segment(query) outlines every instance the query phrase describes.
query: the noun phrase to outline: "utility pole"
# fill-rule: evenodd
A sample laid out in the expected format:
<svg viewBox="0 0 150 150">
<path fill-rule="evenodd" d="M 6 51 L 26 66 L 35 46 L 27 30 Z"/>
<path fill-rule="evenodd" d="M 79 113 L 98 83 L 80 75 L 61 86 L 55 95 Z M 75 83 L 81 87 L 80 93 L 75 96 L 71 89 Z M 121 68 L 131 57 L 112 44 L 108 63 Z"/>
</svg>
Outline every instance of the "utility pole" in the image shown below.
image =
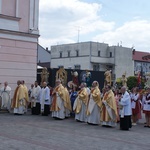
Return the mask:
<svg viewBox="0 0 150 150">
<path fill-rule="evenodd" d="M 78 28 L 78 38 L 77 42 L 79 43 L 79 39 L 80 33 L 80 28 Z"/>
<path fill-rule="evenodd" d="M 80 33 L 81 27 L 80 26 L 76 26 L 77 30 L 77 43 L 81 42 L 80 41 Z"/>
</svg>

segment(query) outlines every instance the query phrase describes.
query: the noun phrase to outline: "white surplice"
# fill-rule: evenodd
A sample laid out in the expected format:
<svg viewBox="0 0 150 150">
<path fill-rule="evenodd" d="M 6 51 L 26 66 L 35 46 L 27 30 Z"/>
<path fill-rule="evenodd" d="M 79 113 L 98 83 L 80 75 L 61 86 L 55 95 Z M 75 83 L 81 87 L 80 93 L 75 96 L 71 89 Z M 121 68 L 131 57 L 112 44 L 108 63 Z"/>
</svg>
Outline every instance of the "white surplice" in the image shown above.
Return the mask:
<svg viewBox="0 0 150 150">
<path fill-rule="evenodd" d="M 58 102 L 56 102 L 58 105 L 59 110 L 57 111 L 53 111 L 52 113 L 52 117 L 62 119 L 64 119 L 66 115 L 65 112 L 64 102 L 61 98 L 57 92 L 56 94 L 57 98 L 56 101 Z"/>
<path fill-rule="evenodd" d="M 41 111 L 42 112 L 44 112 L 44 105 L 50 105 L 50 89 L 47 87 L 41 89 L 40 97 Z"/>
<path fill-rule="evenodd" d="M 35 99 L 32 99 L 33 107 L 36 107 L 36 103 L 40 103 L 40 97 L 41 91 L 41 87 L 38 85 L 36 88 L 35 85 L 31 93 L 31 99 L 32 97 Z"/>
<path fill-rule="evenodd" d="M 87 118 L 87 122 L 93 124 L 100 124 L 100 108 L 99 107 L 95 102 L 92 97 L 92 95 L 90 95 L 90 98 L 88 106 L 88 110 L 90 114 Z"/>
<path fill-rule="evenodd" d="M 11 102 L 11 88 L 8 86 L 4 87 L 3 88 L 2 86 L 1 91 L 2 105 L 1 106 L 2 110 L 4 108 L 8 110 L 10 110 Z"/>
</svg>

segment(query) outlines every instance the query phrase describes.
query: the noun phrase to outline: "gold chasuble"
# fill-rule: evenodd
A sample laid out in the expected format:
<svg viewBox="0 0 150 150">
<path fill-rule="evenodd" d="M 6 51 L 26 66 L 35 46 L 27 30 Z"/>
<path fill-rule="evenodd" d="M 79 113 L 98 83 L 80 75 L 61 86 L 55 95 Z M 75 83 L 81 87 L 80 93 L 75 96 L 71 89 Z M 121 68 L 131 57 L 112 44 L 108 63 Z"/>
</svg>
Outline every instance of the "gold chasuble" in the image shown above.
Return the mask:
<svg viewBox="0 0 150 150">
<path fill-rule="evenodd" d="M 66 108 L 71 111 L 72 111 L 71 102 L 69 93 L 67 89 L 68 88 L 64 88 L 65 92 L 64 102 L 66 102 L 64 104 L 65 108 Z"/>
<path fill-rule="evenodd" d="M 22 85 L 23 87 L 23 88 L 25 95 L 25 99 L 27 103 L 29 101 L 28 90 L 26 85 Z"/>
<path fill-rule="evenodd" d="M 61 84 L 57 86 L 54 90 L 52 94 L 53 96 L 53 100 L 51 108 L 51 111 L 59 111 L 60 109 L 58 104 L 57 101 L 58 96 L 59 94 L 59 96 L 64 102 L 64 107 L 68 109 L 69 110 L 71 110 L 71 107 L 69 94 L 67 90 L 68 89 L 66 89 L 61 85 L 63 84 Z M 58 95 L 56 94 L 58 93 Z"/>
<path fill-rule="evenodd" d="M 12 108 L 19 108 L 20 106 L 20 105 L 19 101 L 25 98 L 25 96 L 24 89 L 22 85 L 19 85 L 16 89 L 14 93 L 14 96 L 12 102 Z M 22 105 L 26 106 L 25 103 Z"/>
<path fill-rule="evenodd" d="M 102 105 L 100 93 L 100 91 L 97 85 L 95 88 L 91 89 L 91 94 L 89 95 L 91 95 L 93 100 L 99 107 L 100 109 Z M 90 115 L 90 113 L 87 109 L 87 115 Z"/>
<path fill-rule="evenodd" d="M 88 96 L 87 89 L 86 88 L 82 88 L 78 93 L 78 96 L 76 100 L 76 102 L 77 100 L 76 105 L 74 109 L 74 112 L 78 114 L 79 113 L 80 113 L 82 105 L 82 101 L 86 106 L 88 102 Z"/>
<path fill-rule="evenodd" d="M 112 91 L 113 90 L 110 90 L 104 94 L 103 100 L 106 101 L 107 104 L 105 105 L 106 104 L 102 104 L 101 113 L 101 121 L 107 122 L 111 121 L 116 122 L 117 114 L 118 116 L 117 112 L 117 108 L 115 99 L 114 94 Z M 106 108 L 110 108 L 111 112 L 111 114 L 109 110 L 109 109 Z"/>
</svg>

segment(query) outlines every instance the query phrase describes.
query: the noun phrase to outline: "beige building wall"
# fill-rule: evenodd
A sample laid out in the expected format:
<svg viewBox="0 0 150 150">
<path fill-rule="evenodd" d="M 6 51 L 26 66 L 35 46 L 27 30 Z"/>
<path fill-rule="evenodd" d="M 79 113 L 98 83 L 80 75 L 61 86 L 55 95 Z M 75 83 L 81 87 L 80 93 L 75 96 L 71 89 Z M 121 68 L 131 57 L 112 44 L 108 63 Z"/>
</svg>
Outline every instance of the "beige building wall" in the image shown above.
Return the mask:
<svg viewBox="0 0 150 150">
<path fill-rule="evenodd" d="M 115 48 L 114 46 L 115 60 L 115 70 L 116 78 L 118 78 L 122 77 L 122 73 L 123 75 L 126 71 L 126 75 L 127 77 L 129 76 L 133 76 L 134 74 L 134 61 L 132 59 L 132 50 L 130 48 L 120 47 L 116 46 Z"/>
</svg>

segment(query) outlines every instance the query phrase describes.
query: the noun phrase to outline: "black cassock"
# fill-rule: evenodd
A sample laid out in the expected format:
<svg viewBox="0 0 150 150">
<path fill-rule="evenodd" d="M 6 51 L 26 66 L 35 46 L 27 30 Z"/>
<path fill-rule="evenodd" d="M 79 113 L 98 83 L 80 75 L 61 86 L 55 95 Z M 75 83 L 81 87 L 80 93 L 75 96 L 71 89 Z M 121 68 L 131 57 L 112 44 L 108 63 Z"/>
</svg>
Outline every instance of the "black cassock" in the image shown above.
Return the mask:
<svg viewBox="0 0 150 150">
<path fill-rule="evenodd" d="M 124 116 L 122 119 L 120 116 L 120 129 L 123 130 L 129 130 L 130 127 L 131 129 L 132 125 L 131 120 L 131 116 Z"/>
</svg>

